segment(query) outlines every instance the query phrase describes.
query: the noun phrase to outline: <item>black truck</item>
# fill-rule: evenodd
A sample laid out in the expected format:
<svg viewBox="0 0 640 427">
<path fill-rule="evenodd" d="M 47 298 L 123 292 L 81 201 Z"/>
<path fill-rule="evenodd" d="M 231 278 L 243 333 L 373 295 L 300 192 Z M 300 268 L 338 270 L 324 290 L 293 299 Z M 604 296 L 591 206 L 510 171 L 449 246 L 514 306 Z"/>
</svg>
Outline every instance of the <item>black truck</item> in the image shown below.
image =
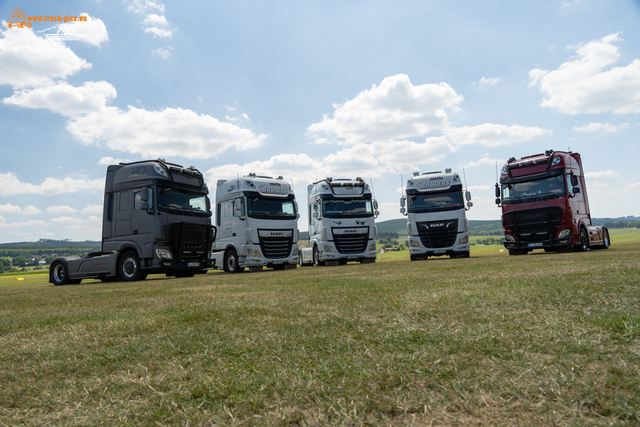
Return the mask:
<svg viewBox="0 0 640 427">
<path fill-rule="evenodd" d="M 70 257 L 58 258 L 51 263 L 49 274 L 49 282 L 55 285 L 75 284 L 84 279 L 131 281 L 143 280 L 149 273 L 163 273 L 168 276 L 189 277 L 213 267 L 210 253 L 217 229 L 211 224 L 211 212 L 207 186 L 202 174 L 194 166 L 187 168 L 157 159 L 108 166 L 105 185 L 101 252 L 88 253 L 86 258 Z"/>
</svg>

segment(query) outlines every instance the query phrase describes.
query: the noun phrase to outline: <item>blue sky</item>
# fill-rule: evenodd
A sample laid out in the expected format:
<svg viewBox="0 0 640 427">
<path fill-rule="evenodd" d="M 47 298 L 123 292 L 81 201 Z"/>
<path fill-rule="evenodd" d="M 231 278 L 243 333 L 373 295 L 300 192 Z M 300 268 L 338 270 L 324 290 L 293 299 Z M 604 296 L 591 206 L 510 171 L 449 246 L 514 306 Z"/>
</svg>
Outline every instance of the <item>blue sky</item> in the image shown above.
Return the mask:
<svg viewBox="0 0 640 427">
<path fill-rule="evenodd" d="M 44 239 L 99 240 L 105 171 L 107 164 L 158 157 L 203 171 L 208 179 L 212 200 L 216 180 L 252 172 L 291 179 L 305 219 L 306 185 L 321 177 L 362 177 L 372 182 L 381 213 L 379 221 L 398 218 L 402 181 L 417 169 L 421 172 L 451 168 L 465 175 L 475 205 L 468 213 L 470 219 L 500 219 L 493 197 L 496 169 L 509 158 L 539 153 L 549 149 L 578 151 L 583 157 L 593 217 L 640 215 L 640 171 L 636 160 L 640 130 L 640 1 L 567 0 L 530 2 L 424 1 L 218 2 L 129 0 L 125 1 L 3 1 L 0 5 L 0 143 L 3 160 L 0 170 L 0 243 Z M 61 26 L 56 22 L 33 22 L 32 28 L 9 28 L 7 22 L 17 7 L 28 16 L 84 16 L 87 20 Z M 299 221 L 300 230 L 306 230 L 306 220 Z"/>
</svg>

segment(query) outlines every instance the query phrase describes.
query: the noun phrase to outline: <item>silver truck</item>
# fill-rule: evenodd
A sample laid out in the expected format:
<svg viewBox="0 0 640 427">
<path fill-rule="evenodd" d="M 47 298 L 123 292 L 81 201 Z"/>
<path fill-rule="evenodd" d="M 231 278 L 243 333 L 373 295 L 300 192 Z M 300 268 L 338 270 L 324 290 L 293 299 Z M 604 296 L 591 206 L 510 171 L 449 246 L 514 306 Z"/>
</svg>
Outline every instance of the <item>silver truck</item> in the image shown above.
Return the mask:
<svg viewBox="0 0 640 427">
<path fill-rule="evenodd" d="M 216 229 L 211 224 L 211 213 L 207 187 L 203 175 L 193 167 L 187 168 L 158 159 L 107 166 L 103 212 L 102 248 L 100 252 L 89 253 L 86 258 L 64 257 L 55 259 L 50 266 L 49 281 L 55 285 L 76 284 L 85 279 L 132 281 L 143 280 L 149 273 L 163 273 L 169 276 L 190 277 L 213 266 L 209 253 L 215 238 Z"/>
</svg>

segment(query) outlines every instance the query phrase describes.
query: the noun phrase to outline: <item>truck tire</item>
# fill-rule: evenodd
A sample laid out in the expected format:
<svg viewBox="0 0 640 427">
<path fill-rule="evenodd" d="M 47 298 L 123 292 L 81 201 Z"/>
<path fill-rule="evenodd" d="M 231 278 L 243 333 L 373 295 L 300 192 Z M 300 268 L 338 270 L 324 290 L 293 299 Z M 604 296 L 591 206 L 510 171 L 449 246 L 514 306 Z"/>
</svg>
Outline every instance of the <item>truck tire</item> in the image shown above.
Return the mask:
<svg viewBox="0 0 640 427">
<path fill-rule="evenodd" d="M 55 261 L 51 266 L 51 276 L 53 284 L 57 286 L 65 285 L 69 283 L 69 274 L 67 269 L 64 263 L 60 261 Z"/>
<path fill-rule="evenodd" d="M 580 242 L 578 246 L 576 248 L 577 251 L 582 252 L 587 251 L 589 247 L 589 240 L 586 229 L 583 227 L 581 227 L 580 232 Z"/>
<path fill-rule="evenodd" d="M 142 280 L 147 276 L 141 270 L 140 259 L 136 251 L 130 250 L 122 255 L 118 262 L 118 269 L 117 274 L 121 281 L 129 282 Z"/>
<path fill-rule="evenodd" d="M 302 255 L 302 251 L 298 251 L 298 265 L 301 267 L 305 266 L 304 265 Z"/>
<path fill-rule="evenodd" d="M 322 263 L 319 259 L 319 252 L 317 246 L 314 246 L 313 251 L 313 265 L 316 267 L 323 265 L 323 261 Z"/>
<path fill-rule="evenodd" d="M 235 249 L 230 249 L 225 253 L 224 262 L 224 270 L 229 273 L 238 273 L 244 269 L 239 267 L 239 266 L 237 253 Z"/>
<path fill-rule="evenodd" d="M 609 249 L 610 245 L 610 240 L 609 233 L 607 228 L 605 228 L 604 231 L 604 243 L 602 247 L 602 249 Z"/>
</svg>

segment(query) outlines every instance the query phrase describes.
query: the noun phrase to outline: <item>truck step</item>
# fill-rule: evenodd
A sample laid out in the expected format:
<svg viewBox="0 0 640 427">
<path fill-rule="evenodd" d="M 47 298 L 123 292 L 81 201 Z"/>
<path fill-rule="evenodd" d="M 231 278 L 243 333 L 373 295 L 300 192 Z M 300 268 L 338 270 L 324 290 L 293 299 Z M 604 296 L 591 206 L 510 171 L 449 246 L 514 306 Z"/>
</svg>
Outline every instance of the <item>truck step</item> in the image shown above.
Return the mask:
<svg viewBox="0 0 640 427">
<path fill-rule="evenodd" d="M 251 272 L 258 272 L 263 271 L 263 267 L 261 266 L 250 266 L 249 268 L 248 266 L 248 271 Z"/>
<path fill-rule="evenodd" d="M 337 266 L 339 265 L 339 261 L 325 261 L 324 265 L 329 266 Z"/>
</svg>

